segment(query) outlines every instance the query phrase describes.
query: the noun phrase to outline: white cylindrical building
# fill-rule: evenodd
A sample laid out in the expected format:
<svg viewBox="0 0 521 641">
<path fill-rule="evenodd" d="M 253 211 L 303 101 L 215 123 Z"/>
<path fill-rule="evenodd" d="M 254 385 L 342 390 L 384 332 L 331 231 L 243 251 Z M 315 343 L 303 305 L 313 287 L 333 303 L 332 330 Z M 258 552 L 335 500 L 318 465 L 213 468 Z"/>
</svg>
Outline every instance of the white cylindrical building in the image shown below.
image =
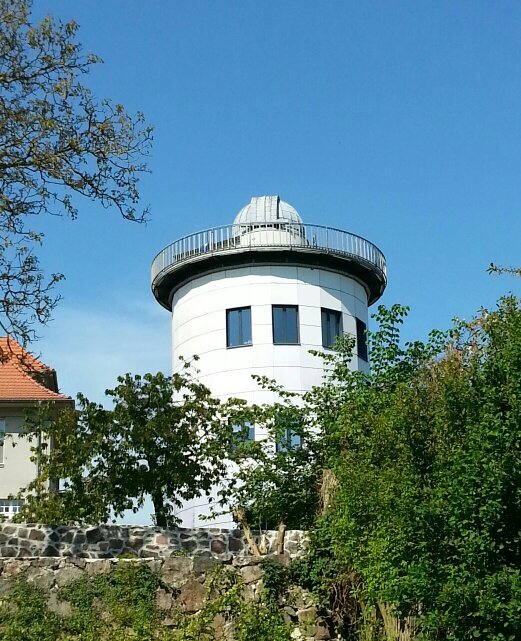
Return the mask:
<svg viewBox="0 0 521 641">
<path fill-rule="evenodd" d="M 256 197 L 239 212 L 231 225 L 205 230 L 180 239 L 163 249 L 155 258 L 152 265 L 152 290 L 158 302 L 172 313 L 173 368 L 176 372 L 181 367 L 179 355 L 187 359 L 199 355 L 200 380 L 222 399 L 233 396 L 257 403 L 274 401 L 272 392 L 260 389 L 252 378 L 252 373 L 275 379 L 289 391 L 303 392 L 321 383 L 323 373 L 322 360 L 310 354 L 308 350 L 329 350 L 337 335 L 348 332 L 357 338 L 352 368 L 362 370 L 368 367 L 365 333 L 369 306 L 381 296 L 386 286 L 385 258 L 380 250 L 367 240 L 346 231 L 304 223 L 296 210 L 277 196 Z M 195 510 L 183 514 L 185 525 L 196 525 Z"/>
</svg>

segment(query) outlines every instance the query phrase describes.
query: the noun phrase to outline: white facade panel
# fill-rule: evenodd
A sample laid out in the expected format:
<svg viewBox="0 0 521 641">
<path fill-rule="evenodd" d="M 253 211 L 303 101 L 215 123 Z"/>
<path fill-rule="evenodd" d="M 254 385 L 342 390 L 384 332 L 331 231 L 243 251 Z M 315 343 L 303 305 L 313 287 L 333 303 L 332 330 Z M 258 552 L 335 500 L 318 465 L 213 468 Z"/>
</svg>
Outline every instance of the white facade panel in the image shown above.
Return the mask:
<svg viewBox="0 0 521 641">
<path fill-rule="evenodd" d="M 367 324 L 367 299 L 363 302 L 354 297 L 353 293 L 365 295 L 365 290 L 350 277 L 326 270 L 275 265 L 269 268 L 264 266 L 230 269 L 217 274 L 194 279 L 175 293 L 173 301 L 173 371 L 180 371 L 179 355 L 189 358 L 195 354 L 201 359 L 196 363 L 202 378 L 216 395 L 224 397 L 241 394 L 251 403 L 257 387 L 251 379 L 252 372 L 269 376 L 278 375 L 280 383 L 288 382 L 292 390 L 303 391 L 307 390 L 310 373 L 306 373 L 305 385 L 296 373 L 304 366 L 320 372 L 323 368 L 320 359 L 308 354 L 308 349 L 322 350 L 321 308 L 343 311 L 343 331 L 356 335 L 355 315 Z M 273 345 L 272 305 L 298 305 L 300 345 Z M 226 310 L 251 306 L 251 333 L 252 345 L 230 348 L 226 347 Z"/>
</svg>

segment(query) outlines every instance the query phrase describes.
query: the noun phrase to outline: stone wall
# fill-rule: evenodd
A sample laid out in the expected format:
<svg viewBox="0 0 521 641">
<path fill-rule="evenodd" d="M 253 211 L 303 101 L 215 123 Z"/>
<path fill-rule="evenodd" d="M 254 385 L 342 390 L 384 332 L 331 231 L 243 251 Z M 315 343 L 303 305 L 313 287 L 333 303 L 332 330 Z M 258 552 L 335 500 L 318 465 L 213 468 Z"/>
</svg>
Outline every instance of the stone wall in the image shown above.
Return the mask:
<svg viewBox="0 0 521 641">
<path fill-rule="evenodd" d="M 224 564 L 238 575 L 244 599 L 246 603 L 262 598 L 264 568 L 261 559 L 237 555 L 225 560 L 202 554 L 194 556 L 173 556 L 169 558 L 144 558 L 134 561 L 127 559 L 90 559 L 74 557 L 59 558 L 55 557 L 33 559 L 25 558 L 5 558 L 0 560 L 0 604 L 6 598 L 14 581 L 22 577 L 29 583 L 43 590 L 47 604 L 47 608 L 61 617 L 71 617 L 75 608 L 59 593 L 60 588 L 80 578 L 109 573 L 117 564 L 126 563 L 148 564 L 160 579 L 155 594 L 156 607 L 160 614 L 162 626 L 177 628 L 180 612 L 183 617 L 195 616 L 204 609 L 215 588 L 209 588 L 216 565 Z M 290 628 L 292 640 L 315 641 L 331 639 L 333 634 L 312 596 L 300 587 L 290 585 L 279 603 L 283 618 Z M 223 613 L 212 613 L 214 619 L 210 622 L 215 640 L 234 641 L 233 621 L 224 609 Z M 285 564 L 289 563 L 289 555 L 273 555 L 273 561 Z M 43 531 L 36 528 L 28 527 L 28 533 Z"/>
<path fill-rule="evenodd" d="M 223 561 L 229 560 L 232 556 L 241 557 L 249 555 L 247 544 L 241 531 L 212 528 L 185 529 L 181 528 L 168 529 L 144 526 L 109 525 L 81 527 L 4 523 L 0 523 L 0 558 L 57 557 L 70 557 L 94 559 L 105 559 L 114 558 L 124 555 L 131 555 L 140 558 L 167 558 L 180 553 L 197 556 L 202 555 L 213 556 Z M 303 531 L 287 531 L 285 541 L 285 553 L 292 559 L 305 553 L 306 535 Z M 275 552 L 276 531 L 269 531 L 263 534 L 262 541 L 257 534 L 257 540 L 268 554 Z"/>
</svg>

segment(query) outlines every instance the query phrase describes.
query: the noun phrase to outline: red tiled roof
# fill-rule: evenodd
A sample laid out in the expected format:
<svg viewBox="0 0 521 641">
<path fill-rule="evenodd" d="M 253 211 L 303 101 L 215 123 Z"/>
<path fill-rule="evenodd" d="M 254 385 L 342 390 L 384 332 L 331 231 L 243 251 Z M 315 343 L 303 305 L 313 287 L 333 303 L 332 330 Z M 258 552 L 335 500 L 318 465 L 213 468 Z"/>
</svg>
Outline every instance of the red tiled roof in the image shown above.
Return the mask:
<svg viewBox="0 0 521 641">
<path fill-rule="evenodd" d="M 15 401 L 19 400 L 28 401 L 70 401 L 71 398 L 57 392 L 55 383 L 56 379 L 54 370 L 37 359 L 28 352 L 12 338 L 0 337 L 0 401 Z"/>
</svg>

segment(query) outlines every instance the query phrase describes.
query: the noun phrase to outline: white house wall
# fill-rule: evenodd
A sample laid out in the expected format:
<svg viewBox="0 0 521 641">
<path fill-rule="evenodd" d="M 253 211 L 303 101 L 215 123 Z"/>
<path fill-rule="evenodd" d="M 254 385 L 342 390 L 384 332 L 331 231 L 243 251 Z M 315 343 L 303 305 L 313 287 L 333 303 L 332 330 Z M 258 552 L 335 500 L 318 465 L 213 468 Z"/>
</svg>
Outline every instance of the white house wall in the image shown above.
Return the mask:
<svg viewBox="0 0 521 641">
<path fill-rule="evenodd" d="M 16 496 L 19 491 L 35 478 L 37 470 L 35 463 L 30 461 L 31 453 L 31 444 L 27 438 L 21 435 L 24 421 L 24 410 L 15 411 L 7 409 L 0 412 L 0 419 L 5 421 L 6 437 L 4 441 L 2 462 L 0 462 L 0 499 L 6 499 L 10 496 Z"/>
</svg>

